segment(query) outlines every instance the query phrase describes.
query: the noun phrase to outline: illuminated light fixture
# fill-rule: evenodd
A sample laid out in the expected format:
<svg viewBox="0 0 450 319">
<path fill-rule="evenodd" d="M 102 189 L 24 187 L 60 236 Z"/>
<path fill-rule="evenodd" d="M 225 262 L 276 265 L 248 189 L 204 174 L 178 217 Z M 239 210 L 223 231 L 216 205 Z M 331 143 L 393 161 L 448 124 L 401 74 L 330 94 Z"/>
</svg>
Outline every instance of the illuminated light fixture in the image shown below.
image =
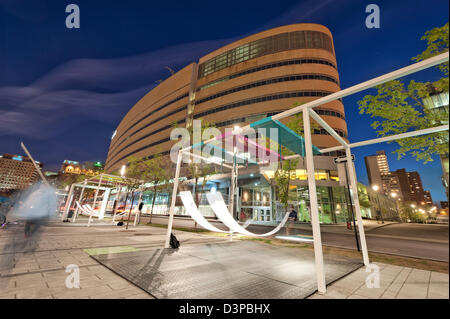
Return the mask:
<svg viewBox="0 0 450 319">
<path fill-rule="evenodd" d="M 276 239 L 292 241 L 303 242 L 313 242 L 313 239 L 299 237 L 281 236 L 275 236 Z"/>
<path fill-rule="evenodd" d="M 251 175 L 250 173 L 250 177 L 253 177 L 254 176 L 253 172 Z"/>
<path fill-rule="evenodd" d="M 413 204 L 409 205 L 413 208 L 417 207 Z"/>
<path fill-rule="evenodd" d="M 238 129 L 241 128 L 237 125 L 234 126 L 234 131 L 240 130 Z"/>
<path fill-rule="evenodd" d="M 126 165 L 122 165 L 121 171 L 120 172 L 122 177 L 125 175 Z"/>
<path fill-rule="evenodd" d="M 117 132 L 117 131 L 116 129 L 113 133 L 112 137 L 111 135 L 111 140 L 116 136 Z"/>
<path fill-rule="evenodd" d="M 379 190 L 379 186 L 377 185 L 373 185 L 372 188 L 374 191 L 378 191 Z"/>
<path fill-rule="evenodd" d="M 398 195 L 394 192 L 392 192 L 391 195 L 391 197 L 396 198 L 397 196 Z"/>
</svg>

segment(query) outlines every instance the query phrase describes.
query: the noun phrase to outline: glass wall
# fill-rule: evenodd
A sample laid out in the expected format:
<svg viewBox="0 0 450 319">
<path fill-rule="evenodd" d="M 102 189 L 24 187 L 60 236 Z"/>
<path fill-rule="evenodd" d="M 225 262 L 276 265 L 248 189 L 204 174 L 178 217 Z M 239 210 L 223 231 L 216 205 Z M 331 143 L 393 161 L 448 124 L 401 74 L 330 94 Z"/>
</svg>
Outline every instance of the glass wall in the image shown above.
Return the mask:
<svg viewBox="0 0 450 319">
<path fill-rule="evenodd" d="M 348 211 L 345 189 L 342 187 L 334 187 L 316 186 L 319 214 L 319 221 L 322 223 L 337 223 L 346 222 L 349 215 Z M 302 222 L 310 222 L 311 220 L 310 210 L 309 191 L 307 186 L 297 186 L 295 190 L 297 201 L 296 205 L 298 209 L 298 220 Z"/>
<path fill-rule="evenodd" d="M 270 198 L 270 187 L 248 188 L 243 188 L 245 187 L 241 188 L 240 187 L 241 209 L 238 216 L 240 221 L 245 221 L 250 218 L 256 221 L 263 222 L 267 222 L 272 221 L 271 207 Z"/>
<path fill-rule="evenodd" d="M 284 33 L 264 38 L 245 44 L 223 53 L 199 65 L 199 72 L 198 77 L 201 78 L 210 74 L 228 67 L 250 59 L 282 51 L 310 48 L 311 49 L 323 49 L 333 53 L 333 50 L 331 38 L 326 34 L 318 31 L 296 31 L 294 32 Z"/>
</svg>

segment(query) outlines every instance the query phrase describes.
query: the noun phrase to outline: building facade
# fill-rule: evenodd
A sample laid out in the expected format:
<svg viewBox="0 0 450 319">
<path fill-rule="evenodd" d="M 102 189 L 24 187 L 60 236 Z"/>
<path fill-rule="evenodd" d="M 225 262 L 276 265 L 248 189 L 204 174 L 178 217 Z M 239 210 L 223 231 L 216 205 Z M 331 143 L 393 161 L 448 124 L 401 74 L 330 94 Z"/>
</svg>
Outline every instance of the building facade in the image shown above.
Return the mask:
<svg viewBox="0 0 450 319">
<path fill-rule="evenodd" d="M 64 160 L 61 166 L 59 173 L 62 174 L 72 174 L 92 176 L 97 175 L 99 172 L 103 170 L 103 164 L 100 162 L 87 162 L 81 163 L 77 161 L 68 160 Z"/>
<path fill-rule="evenodd" d="M 25 156 L 9 154 L 3 154 L 0 158 L 0 192 L 7 192 L 15 190 L 19 190 L 24 189 L 36 182 L 39 177 L 38 173 L 31 160 L 29 157 Z M 36 161 L 36 163 L 42 168 L 42 164 Z"/>
<path fill-rule="evenodd" d="M 295 103 L 304 103 L 340 90 L 339 78 L 331 33 L 326 27 L 314 24 L 296 24 L 268 30 L 245 38 L 223 47 L 203 57 L 172 75 L 143 97 L 125 116 L 113 134 L 105 166 L 107 172 L 119 170 L 129 156 L 142 157 L 152 156 L 157 151 L 167 155 L 174 142 L 170 140 L 170 132 L 175 122 L 182 127 L 192 125 L 192 119 L 201 119 L 212 122 L 220 129 L 237 125 L 243 125 L 288 109 Z M 340 134 L 346 139 L 347 129 L 342 101 L 334 101 L 326 104 L 315 110 Z M 313 143 L 319 147 L 328 147 L 337 145 L 336 141 L 323 130 L 318 129 L 313 136 Z"/>
<path fill-rule="evenodd" d="M 204 120 L 213 123 L 220 130 L 245 125 L 289 109 L 295 104 L 307 102 L 340 91 L 339 77 L 331 32 L 325 26 L 314 24 L 294 24 L 264 31 L 234 42 L 210 53 L 175 73 L 149 92 L 129 110 L 113 134 L 105 166 L 105 172 L 118 172 L 130 156 L 150 158 L 157 153 L 168 155 L 175 141 L 169 138 L 174 125 L 189 128 L 193 125 L 193 120 Z M 332 156 L 341 155 L 341 151 L 315 157 L 315 167 L 322 222 L 341 222 L 347 219 L 347 192 L 339 183 L 336 165 Z M 262 222 L 276 219 L 277 212 L 270 173 L 262 174 L 255 168 L 240 172 L 238 185 L 240 198 L 235 211 L 244 210 L 247 215 Z M 337 100 L 315 108 L 316 112 L 347 141 L 347 129 L 343 101 Z M 296 203 L 300 212 L 300 220 L 309 221 L 307 185 L 304 162 L 300 161 L 293 175 L 293 190 L 298 194 Z M 314 129 L 312 138 L 313 144 L 320 148 L 334 147 L 339 143 L 323 129 Z M 211 177 L 206 187 L 214 187 L 226 196 L 229 191 L 229 176 L 221 178 Z M 158 196 L 162 206 L 169 202 L 169 198 Z M 183 215 L 183 208 L 179 207 L 178 213 Z"/>
<path fill-rule="evenodd" d="M 406 169 L 399 169 L 391 173 L 397 177 L 399 181 L 402 194 L 402 197 L 405 202 L 414 202 L 418 205 L 426 205 L 430 202 L 432 206 L 432 200 L 430 192 L 424 190 L 419 173 L 415 171 L 411 172 L 407 172 Z"/>
<path fill-rule="evenodd" d="M 388 195 L 395 194 L 396 197 L 402 195 L 400 188 L 400 184 L 397 176 L 391 173 L 389 167 L 387 157 L 384 150 L 376 151 L 376 155 L 366 156 L 365 161 L 366 169 L 370 187 L 375 190 L 380 190 L 384 195 Z"/>
</svg>

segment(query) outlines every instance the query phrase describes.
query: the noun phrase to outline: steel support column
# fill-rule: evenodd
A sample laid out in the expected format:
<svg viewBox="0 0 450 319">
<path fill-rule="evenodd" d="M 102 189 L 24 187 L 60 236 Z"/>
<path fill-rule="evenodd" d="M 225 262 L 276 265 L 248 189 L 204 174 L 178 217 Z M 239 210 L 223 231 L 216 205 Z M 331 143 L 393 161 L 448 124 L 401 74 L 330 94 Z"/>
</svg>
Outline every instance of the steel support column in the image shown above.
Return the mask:
<svg viewBox="0 0 450 319">
<path fill-rule="evenodd" d="M 358 195 L 356 174 L 354 165 L 352 159 L 351 154 L 351 150 L 348 146 L 345 150 L 346 150 L 347 166 L 347 170 L 349 175 L 350 185 L 351 189 L 352 205 L 354 205 L 354 212 L 356 213 L 356 217 L 358 225 L 359 236 L 363 257 L 363 261 L 365 266 L 369 266 L 369 260 L 367 247 L 365 235 L 364 226 L 362 221 L 361 212 Z"/>
<path fill-rule="evenodd" d="M 315 265 L 318 290 L 319 293 L 326 293 L 326 285 L 323 260 L 323 255 L 320 228 L 318 207 L 316 187 L 314 165 L 311 130 L 310 119 L 308 109 L 303 112 L 303 119 L 305 143 L 306 159 L 308 186 L 310 203 L 311 213 L 311 220 L 314 242 Z"/>
<path fill-rule="evenodd" d="M 181 166 L 182 154 L 179 150 L 178 155 L 176 169 L 173 188 L 172 196 L 171 200 L 171 204 L 169 213 L 169 217 L 167 231 L 165 244 L 165 248 L 170 248 L 170 240 L 172 229 L 174 213 L 176 201 L 178 187 L 179 181 L 180 168 Z"/>
</svg>

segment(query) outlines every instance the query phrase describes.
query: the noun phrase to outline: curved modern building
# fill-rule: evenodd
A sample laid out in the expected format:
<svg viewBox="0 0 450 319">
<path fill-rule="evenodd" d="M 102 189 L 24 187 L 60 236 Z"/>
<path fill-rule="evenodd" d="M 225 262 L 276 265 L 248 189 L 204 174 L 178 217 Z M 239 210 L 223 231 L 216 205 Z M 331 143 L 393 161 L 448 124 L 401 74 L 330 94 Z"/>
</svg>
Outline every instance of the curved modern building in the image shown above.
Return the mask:
<svg viewBox="0 0 450 319">
<path fill-rule="evenodd" d="M 135 105 L 130 109 L 117 128 L 113 136 L 106 161 L 105 170 L 111 172 L 117 170 L 126 163 L 129 156 L 142 157 L 150 157 L 159 150 L 167 155 L 174 142 L 170 140 L 170 132 L 175 121 L 182 127 L 192 125 L 192 120 L 201 119 L 214 122 L 217 128 L 241 126 L 288 109 L 295 103 L 304 103 L 340 90 L 339 79 L 332 35 L 325 26 L 314 24 L 295 24 L 272 29 L 249 36 L 225 46 L 203 57 L 174 74 L 149 92 Z M 339 101 L 333 101 L 315 109 L 317 113 L 343 137 L 348 137 L 343 104 Z M 322 129 L 314 132 L 313 143 L 320 148 L 333 146 L 338 143 Z"/>
</svg>

